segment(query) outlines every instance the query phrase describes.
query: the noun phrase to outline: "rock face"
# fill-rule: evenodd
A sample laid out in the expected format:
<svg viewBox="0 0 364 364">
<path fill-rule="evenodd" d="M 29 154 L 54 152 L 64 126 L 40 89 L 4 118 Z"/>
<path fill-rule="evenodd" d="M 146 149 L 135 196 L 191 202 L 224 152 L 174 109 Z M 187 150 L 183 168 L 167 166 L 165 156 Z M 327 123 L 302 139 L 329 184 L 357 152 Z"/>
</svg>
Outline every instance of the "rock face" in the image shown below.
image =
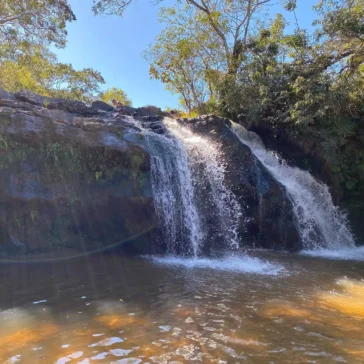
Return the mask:
<svg viewBox="0 0 364 364">
<path fill-rule="evenodd" d="M 143 141 L 143 129 L 156 134 L 169 134 L 161 120 L 167 115 L 154 107 L 135 108 L 123 107 L 117 110 L 102 102 L 94 102 L 91 107 L 80 102 L 48 98 L 28 92 L 13 94 L 0 90 L 0 256 L 48 253 L 66 248 L 79 252 L 102 250 L 108 248 L 122 247 L 135 252 L 163 252 L 168 242 L 152 238 L 162 236 L 153 196 L 150 149 L 146 147 L 148 141 Z M 180 121 L 199 134 L 220 144 L 223 149 L 226 167 L 225 184 L 237 197 L 244 215 L 238 228 L 242 246 L 295 250 L 301 247 L 299 238 L 291 212 L 291 203 L 286 197 L 283 187 L 274 180 L 246 146 L 242 145 L 228 127 L 229 120 L 207 116 L 196 119 Z M 218 235 L 213 232 L 216 219 L 213 205 L 206 194 L 211 186 L 207 180 L 201 177 L 198 181 L 198 207 L 209 238 L 203 252 L 207 253 L 216 248 L 224 248 Z"/>
<path fill-rule="evenodd" d="M 299 235 L 292 212 L 292 206 L 290 201 L 287 197 L 284 188 L 276 181 L 256 158 L 247 146 L 243 145 L 230 129 L 230 120 L 208 115 L 193 119 L 181 121 L 186 124 L 195 132 L 219 144 L 223 151 L 225 167 L 225 183 L 238 199 L 243 215 L 240 221 L 239 232 L 242 247 L 252 247 L 272 249 L 281 249 L 294 251 L 302 248 Z M 209 189 L 208 182 L 199 180 L 199 203 L 205 223 L 211 227 L 208 240 L 212 242 L 208 249 L 213 245 L 218 248 L 224 248 L 218 244 L 222 241 L 214 233 L 213 228 L 216 224 L 216 218 L 213 213 L 214 209 L 206 194 Z"/>
<path fill-rule="evenodd" d="M 124 134 L 132 130 L 136 136 L 139 131 L 120 116 L 105 112 L 102 108 L 90 107 L 78 102 L 45 98 L 28 92 L 14 95 L 1 91 L 0 98 L 0 255 L 29 254 L 44 253 L 63 248 L 70 248 L 79 251 L 91 251 L 115 245 L 132 239 L 133 243 L 150 244 L 150 236 L 155 225 L 155 214 L 151 188 L 149 155 L 140 147 L 124 138 Z"/>
<path fill-rule="evenodd" d="M 361 245 L 364 240 L 364 224 L 362 223 L 364 211 L 364 190 L 363 185 L 354 189 L 350 188 L 343 184 L 340 178 L 340 174 L 332 168 L 332 161 L 326 160 L 324 156 L 328 154 L 324 152 L 322 140 L 320 134 L 315 131 L 311 130 L 311 138 L 308 132 L 304 133 L 285 124 L 272 124 L 263 120 L 256 124 L 247 124 L 246 120 L 242 119 L 238 121 L 248 130 L 252 131 L 259 135 L 266 147 L 279 153 L 290 166 L 295 166 L 308 171 L 316 178 L 328 185 L 335 204 L 348 213 L 350 217 L 350 227 L 356 237 L 357 243 Z M 352 143 L 353 156 L 361 150 L 361 146 L 354 141 Z M 358 163 L 354 159 L 352 163 Z"/>
</svg>

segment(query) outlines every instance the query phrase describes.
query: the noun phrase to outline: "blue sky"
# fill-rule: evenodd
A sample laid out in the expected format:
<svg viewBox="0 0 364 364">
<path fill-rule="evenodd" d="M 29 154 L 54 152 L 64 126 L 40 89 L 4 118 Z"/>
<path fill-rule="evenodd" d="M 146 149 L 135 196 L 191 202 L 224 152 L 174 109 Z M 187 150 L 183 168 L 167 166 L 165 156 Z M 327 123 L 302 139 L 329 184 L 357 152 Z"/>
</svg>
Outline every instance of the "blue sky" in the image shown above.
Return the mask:
<svg viewBox="0 0 364 364">
<path fill-rule="evenodd" d="M 115 16 L 94 16 L 91 10 L 92 0 L 68 0 L 77 17 L 77 21 L 68 26 L 68 43 L 66 49 L 56 50 L 60 61 L 70 63 L 77 69 L 91 67 L 101 72 L 106 81 L 105 89 L 114 86 L 123 89 L 133 101 L 133 105 L 137 107 L 145 105 L 154 105 L 164 108 L 168 106 L 174 108 L 178 107 L 178 97 L 169 93 L 159 81 L 150 80 L 148 63 L 142 57 L 142 53 L 154 40 L 163 27 L 158 21 L 159 6 L 153 5 L 157 1 L 141 0 L 136 0 L 126 11 L 122 18 Z M 312 7 L 318 0 L 298 0 L 298 6 L 297 15 L 300 27 L 309 28 L 314 18 Z M 284 14 L 292 26 L 294 22 L 293 15 L 285 13 L 280 5 L 280 0 L 276 0 L 278 4 L 271 6 L 269 12 L 273 16 L 277 11 Z M 174 0 L 164 0 L 163 6 L 174 4 Z"/>
</svg>

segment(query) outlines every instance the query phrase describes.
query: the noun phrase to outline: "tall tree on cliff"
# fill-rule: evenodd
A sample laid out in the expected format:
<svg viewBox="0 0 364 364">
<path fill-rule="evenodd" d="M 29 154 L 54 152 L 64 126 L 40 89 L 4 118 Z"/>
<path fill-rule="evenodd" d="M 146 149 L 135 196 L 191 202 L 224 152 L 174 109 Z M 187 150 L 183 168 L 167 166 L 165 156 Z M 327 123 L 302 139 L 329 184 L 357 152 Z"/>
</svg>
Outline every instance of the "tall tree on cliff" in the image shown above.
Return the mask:
<svg viewBox="0 0 364 364">
<path fill-rule="evenodd" d="M 197 12 L 190 6 L 185 5 L 168 8 L 162 8 L 160 14 L 160 21 L 167 25 L 157 38 L 155 43 L 148 48 L 144 55 L 150 65 L 150 77 L 160 80 L 165 84 L 167 89 L 173 93 L 180 95 L 180 104 L 190 112 L 194 110 L 201 110 L 202 107 L 206 108 L 207 104 L 216 98 L 220 70 L 227 69 L 224 53 L 219 46 L 217 34 L 211 32 L 204 16 Z"/>
</svg>

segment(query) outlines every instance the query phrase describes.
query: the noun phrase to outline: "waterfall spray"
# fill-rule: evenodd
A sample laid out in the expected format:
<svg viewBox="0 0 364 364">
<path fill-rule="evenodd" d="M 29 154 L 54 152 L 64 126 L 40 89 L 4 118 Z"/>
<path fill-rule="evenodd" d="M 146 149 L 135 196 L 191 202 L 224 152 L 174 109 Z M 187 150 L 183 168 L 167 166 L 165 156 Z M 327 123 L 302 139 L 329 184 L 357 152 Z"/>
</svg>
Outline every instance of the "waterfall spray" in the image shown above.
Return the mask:
<svg viewBox="0 0 364 364">
<path fill-rule="evenodd" d="M 317 249 L 322 248 L 335 249 L 355 247 L 354 238 L 350 231 L 346 217 L 333 203 L 328 186 L 318 181 L 308 172 L 298 168 L 290 167 L 276 155 L 266 150 L 260 138 L 254 132 L 249 132 L 244 128 L 236 123 L 232 123 L 232 129 L 243 144 L 247 145 L 260 162 L 264 165 L 274 178 L 284 186 L 293 206 L 293 210 L 302 241 L 305 249 Z"/>
</svg>

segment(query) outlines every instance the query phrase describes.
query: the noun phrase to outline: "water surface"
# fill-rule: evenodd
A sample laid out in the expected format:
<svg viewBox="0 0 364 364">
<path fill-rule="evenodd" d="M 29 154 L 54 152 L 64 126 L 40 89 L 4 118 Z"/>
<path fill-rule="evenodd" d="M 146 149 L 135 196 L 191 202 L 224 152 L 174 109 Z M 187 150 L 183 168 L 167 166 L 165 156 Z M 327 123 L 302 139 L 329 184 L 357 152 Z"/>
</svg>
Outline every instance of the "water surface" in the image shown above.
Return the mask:
<svg viewBox="0 0 364 364">
<path fill-rule="evenodd" d="M 259 252 L 250 257 L 227 257 L 215 260 L 203 259 L 188 260 L 170 257 L 164 258 L 127 258 L 112 254 L 102 254 L 78 258 L 34 263 L 17 262 L 0 264 L 0 363 L 254 363 L 364 363 L 364 281 L 364 263 L 360 261 L 343 261 L 294 255 Z"/>
</svg>

